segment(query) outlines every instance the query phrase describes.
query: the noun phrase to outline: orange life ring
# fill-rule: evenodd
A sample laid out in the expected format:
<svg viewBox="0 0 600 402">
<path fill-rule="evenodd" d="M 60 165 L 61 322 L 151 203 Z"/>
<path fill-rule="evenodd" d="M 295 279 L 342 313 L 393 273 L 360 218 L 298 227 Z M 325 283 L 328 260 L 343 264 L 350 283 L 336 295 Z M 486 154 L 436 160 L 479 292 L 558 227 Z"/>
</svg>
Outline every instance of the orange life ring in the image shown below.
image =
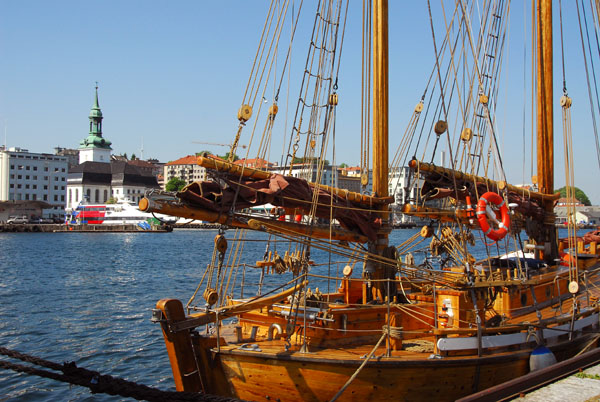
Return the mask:
<svg viewBox="0 0 600 402">
<path fill-rule="evenodd" d="M 505 237 L 510 226 L 510 218 L 508 209 L 506 204 L 502 197 L 496 193 L 492 192 L 487 192 L 482 195 L 477 204 L 476 213 L 478 222 L 481 229 L 487 237 L 495 241 L 500 240 Z M 501 215 L 501 222 L 498 222 L 493 215 L 494 211 L 488 208 L 488 203 L 492 203 L 498 208 Z M 487 218 L 495 220 L 498 224 L 499 228 L 495 230 L 491 228 Z"/>
</svg>

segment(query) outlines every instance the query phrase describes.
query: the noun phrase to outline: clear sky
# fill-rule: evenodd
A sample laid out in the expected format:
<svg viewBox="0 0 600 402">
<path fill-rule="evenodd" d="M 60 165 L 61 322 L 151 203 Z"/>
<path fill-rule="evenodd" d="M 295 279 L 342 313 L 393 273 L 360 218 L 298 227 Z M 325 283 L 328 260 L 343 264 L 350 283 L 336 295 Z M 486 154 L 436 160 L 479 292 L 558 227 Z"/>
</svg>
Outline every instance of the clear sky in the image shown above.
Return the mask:
<svg viewBox="0 0 600 402">
<path fill-rule="evenodd" d="M 64 1 L 0 0 L 0 112 L 1 142 L 36 152 L 52 152 L 55 146 L 75 148 L 88 133 L 88 116 L 93 100 L 95 81 L 99 82 L 100 105 L 104 114 L 103 133 L 113 143 L 113 152 L 141 155 L 142 142 L 144 158 L 153 157 L 165 162 L 205 149 L 223 152 L 225 148 L 196 144 L 192 141 L 229 143 L 237 130 L 237 114 L 269 1 L 120 1 L 108 0 L 100 2 Z M 427 2 L 390 0 L 390 144 L 403 133 L 412 112 L 422 93 L 434 60 Z M 523 99 L 523 2 L 512 2 L 510 37 L 506 67 L 503 73 L 512 77 L 500 91 L 506 102 L 498 108 L 498 127 L 509 181 L 516 184 L 530 181 L 528 168 L 523 173 L 523 104 L 530 101 Z M 567 82 L 574 101 L 573 114 L 576 155 L 576 185 L 586 192 L 594 204 L 600 204 L 599 170 L 589 116 L 589 107 L 575 10 L 563 10 L 566 40 L 575 43 L 567 49 Z M 354 1 L 351 5 L 342 59 L 339 95 L 337 163 L 357 164 L 360 126 L 360 75 L 361 1 Z M 564 185 L 562 161 L 562 132 L 559 107 L 555 107 L 557 169 L 555 187 Z M 555 73 L 560 76 L 560 54 L 555 54 Z M 562 88 L 559 76 L 555 89 L 557 100 Z M 305 0 L 305 10 L 314 9 L 314 1 Z M 305 46 L 297 55 L 302 59 Z"/>
</svg>

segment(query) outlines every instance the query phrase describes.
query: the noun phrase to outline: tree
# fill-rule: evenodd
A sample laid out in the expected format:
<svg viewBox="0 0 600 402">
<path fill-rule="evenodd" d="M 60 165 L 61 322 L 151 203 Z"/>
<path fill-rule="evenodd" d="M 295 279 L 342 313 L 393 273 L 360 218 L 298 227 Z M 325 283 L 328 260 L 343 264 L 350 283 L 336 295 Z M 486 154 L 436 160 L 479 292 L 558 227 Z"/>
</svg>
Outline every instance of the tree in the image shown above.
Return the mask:
<svg viewBox="0 0 600 402">
<path fill-rule="evenodd" d="M 230 152 L 228 152 L 224 155 L 219 157 L 225 160 L 229 160 L 229 158 Z M 233 161 L 235 161 L 239 160 L 239 158 L 237 154 L 234 154 L 233 157 Z"/>
<path fill-rule="evenodd" d="M 166 191 L 179 191 L 186 185 L 185 181 L 178 177 L 173 177 L 167 182 L 166 187 L 165 186 Z"/>
<path fill-rule="evenodd" d="M 349 166 L 345 163 L 342 163 L 338 166 L 341 168 L 346 168 Z"/>
<path fill-rule="evenodd" d="M 131 159 L 132 160 L 136 160 L 137 158 L 135 154 L 133 153 L 132 152 Z"/>
<path fill-rule="evenodd" d="M 113 198 L 115 197 L 110 197 L 107 201 L 106 203 L 109 204 L 115 204 L 117 203 L 117 199 Z"/>
<path fill-rule="evenodd" d="M 128 153 L 124 153 L 122 156 L 126 159 L 128 159 L 127 154 Z"/>
<path fill-rule="evenodd" d="M 573 187 L 573 191 L 575 198 L 585 205 L 590 207 L 591 203 L 589 199 L 585 193 L 580 189 L 576 187 Z M 566 186 L 556 190 L 556 191 L 560 193 L 562 197 L 566 197 L 567 188 Z"/>
</svg>

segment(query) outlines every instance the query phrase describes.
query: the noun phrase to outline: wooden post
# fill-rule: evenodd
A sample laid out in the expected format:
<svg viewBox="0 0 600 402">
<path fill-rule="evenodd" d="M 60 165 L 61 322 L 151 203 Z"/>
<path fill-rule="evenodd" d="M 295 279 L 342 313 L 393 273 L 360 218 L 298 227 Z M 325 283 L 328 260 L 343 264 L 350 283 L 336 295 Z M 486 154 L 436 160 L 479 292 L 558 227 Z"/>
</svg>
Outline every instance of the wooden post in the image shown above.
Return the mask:
<svg viewBox="0 0 600 402">
<path fill-rule="evenodd" d="M 177 391 L 196 392 L 203 390 L 195 358 L 189 330 L 184 330 L 176 332 L 172 332 L 169 328 L 169 324 L 175 322 L 185 320 L 185 315 L 181 301 L 174 299 L 162 299 L 157 304 L 157 308 L 161 310 L 164 318 L 166 316 L 166 322 L 161 322 L 161 326 L 170 362 Z"/>
</svg>

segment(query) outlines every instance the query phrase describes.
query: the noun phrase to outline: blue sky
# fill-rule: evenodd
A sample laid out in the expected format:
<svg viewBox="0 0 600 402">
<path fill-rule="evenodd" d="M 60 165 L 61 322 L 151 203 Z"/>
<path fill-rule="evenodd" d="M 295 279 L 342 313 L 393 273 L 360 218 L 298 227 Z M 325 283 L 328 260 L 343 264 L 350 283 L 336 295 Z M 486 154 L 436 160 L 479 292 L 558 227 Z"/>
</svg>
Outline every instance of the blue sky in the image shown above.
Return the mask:
<svg viewBox="0 0 600 402">
<path fill-rule="evenodd" d="M 143 141 L 144 157 L 153 157 L 165 162 L 204 149 L 219 151 L 226 149 L 197 144 L 192 141 L 229 143 L 237 130 L 237 114 L 268 5 L 268 1 L 179 1 L 175 2 L 143 1 L 18 1 L 0 0 L 0 112 L 1 142 L 8 145 L 26 148 L 33 152 L 51 152 L 55 146 L 76 148 L 88 131 L 88 114 L 92 105 L 95 81 L 99 82 L 100 105 L 104 114 L 104 136 L 112 141 L 114 153 L 140 154 Z M 434 60 L 426 2 L 390 1 L 390 144 L 401 135 L 422 92 Z M 500 140 L 509 181 L 515 183 L 529 182 L 529 170 L 523 172 L 522 133 L 523 98 L 523 3 L 513 2 L 507 64 L 503 72 L 511 77 L 500 91 L 506 101 L 499 106 L 497 117 Z M 589 116 L 589 108 L 575 11 L 564 10 L 566 40 L 575 43 L 567 48 L 567 81 L 574 104 L 572 112 L 576 152 L 576 185 L 586 191 L 594 203 L 600 204 L 600 188 L 597 177 L 598 166 Z M 360 126 L 360 31 L 362 2 L 354 1 L 351 5 L 343 53 L 339 89 L 337 163 L 357 164 Z M 555 134 L 557 162 L 556 187 L 563 186 L 561 111 L 555 106 Z M 560 75 L 560 57 L 555 54 L 555 74 Z M 558 77 L 554 90 L 558 99 L 562 86 Z M 313 1 L 305 1 L 305 11 L 314 8 Z M 305 46 L 293 57 L 304 58 Z M 555 4 L 555 20 L 559 19 Z M 275 151 L 273 161 L 280 156 Z"/>
</svg>

